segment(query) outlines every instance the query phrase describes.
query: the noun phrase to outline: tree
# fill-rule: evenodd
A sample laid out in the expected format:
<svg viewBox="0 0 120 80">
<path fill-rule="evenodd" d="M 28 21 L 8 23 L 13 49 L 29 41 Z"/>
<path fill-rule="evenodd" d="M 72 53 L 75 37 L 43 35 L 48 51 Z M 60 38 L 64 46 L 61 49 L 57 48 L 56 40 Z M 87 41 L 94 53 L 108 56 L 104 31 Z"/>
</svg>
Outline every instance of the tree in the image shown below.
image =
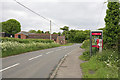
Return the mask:
<svg viewBox="0 0 120 80">
<path fill-rule="evenodd" d="M 17 20 L 13 19 L 9 19 L 9 20 L 1 23 L 2 25 L 2 32 L 5 32 L 9 34 L 15 34 L 21 31 L 21 26 L 19 22 Z"/>
<path fill-rule="evenodd" d="M 41 32 L 44 33 L 44 31 Z"/>
<path fill-rule="evenodd" d="M 50 32 L 48 31 L 46 31 L 45 34 L 47 33 L 50 34 Z"/>
<path fill-rule="evenodd" d="M 65 26 L 63 28 L 59 28 L 64 31 L 69 31 L 69 27 Z"/>
<path fill-rule="evenodd" d="M 61 34 L 62 33 L 58 32 L 58 36 L 61 36 Z"/>
<path fill-rule="evenodd" d="M 64 27 L 59 29 L 63 30 L 63 33 L 61 34 L 65 35 L 66 40 L 68 40 L 69 28 L 70 27 L 64 26 Z"/>
<path fill-rule="evenodd" d="M 79 31 L 75 33 L 77 34 L 74 35 L 74 41 L 78 43 L 82 43 L 86 38 L 86 33 L 83 31 Z"/>
<path fill-rule="evenodd" d="M 30 33 L 36 33 L 36 30 L 29 30 Z"/>
<path fill-rule="evenodd" d="M 35 33 L 43 33 L 41 32 L 43 31 L 39 30 Z"/>
<path fill-rule="evenodd" d="M 97 30 L 104 30 L 106 28 L 100 28 Z"/>
<path fill-rule="evenodd" d="M 104 42 L 108 44 L 107 45 L 110 47 L 115 46 L 117 45 L 118 33 L 120 32 L 119 27 L 120 27 L 119 24 L 119 20 L 120 22 L 119 17 L 119 12 L 120 14 L 119 6 L 119 0 L 118 1 L 118 2 L 108 2 L 107 8 L 108 6 L 108 8 L 106 12 L 106 16 L 104 20 L 105 20 L 105 23 L 106 27 L 105 25 L 104 38 Z"/>
<path fill-rule="evenodd" d="M 53 32 L 53 34 L 57 34 L 59 33 Z"/>
</svg>

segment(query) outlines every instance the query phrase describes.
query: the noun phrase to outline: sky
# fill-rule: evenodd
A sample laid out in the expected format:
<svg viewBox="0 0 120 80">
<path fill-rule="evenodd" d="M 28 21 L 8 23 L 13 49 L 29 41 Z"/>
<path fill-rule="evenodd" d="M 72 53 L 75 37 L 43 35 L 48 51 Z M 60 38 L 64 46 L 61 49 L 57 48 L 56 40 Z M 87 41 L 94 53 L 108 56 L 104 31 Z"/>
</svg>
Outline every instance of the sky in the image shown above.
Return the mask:
<svg viewBox="0 0 120 80">
<path fill-rule="evenodd" d="M 82 30 L 94 30 L 105 27 L 105 24 L 104 19 L 106 14 L 107 4 L 108 3 L 103 3 L 107 0 L 16 0 L 19 2 L 28 7 L 37 13 L 41 15 L 50 20 L 56 24 L 58 25 L 54 25 L 52 22 L 52 32 L 63 32 L 59 29 L 62 27 L 67 26 L 71 29 Z M 21 26 L 21 30 L 23 31 L 36 30 L 49 31 L 50 29 L 50 22 L 33 13 L 22 6 L 18 4 L 13 0 L 4 0 L 0 1 L 0 22 L 6 21 L 10 19 L 15 19 L 20 22 Z"/>
</svg>

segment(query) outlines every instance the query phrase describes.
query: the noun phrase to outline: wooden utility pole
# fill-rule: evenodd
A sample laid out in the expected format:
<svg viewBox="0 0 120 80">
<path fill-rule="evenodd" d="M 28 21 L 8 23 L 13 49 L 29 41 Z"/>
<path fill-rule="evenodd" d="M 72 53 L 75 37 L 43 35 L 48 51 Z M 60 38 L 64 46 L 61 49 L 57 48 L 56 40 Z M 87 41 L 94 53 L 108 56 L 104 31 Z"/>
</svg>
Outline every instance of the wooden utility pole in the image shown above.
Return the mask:
<svg viewBox="0 0 120 80">
<path fill-rule="evenodd" d="M 52 39 L 51 32 L 51 19 L 50 22 L 50 41 Z"/>
</svg>

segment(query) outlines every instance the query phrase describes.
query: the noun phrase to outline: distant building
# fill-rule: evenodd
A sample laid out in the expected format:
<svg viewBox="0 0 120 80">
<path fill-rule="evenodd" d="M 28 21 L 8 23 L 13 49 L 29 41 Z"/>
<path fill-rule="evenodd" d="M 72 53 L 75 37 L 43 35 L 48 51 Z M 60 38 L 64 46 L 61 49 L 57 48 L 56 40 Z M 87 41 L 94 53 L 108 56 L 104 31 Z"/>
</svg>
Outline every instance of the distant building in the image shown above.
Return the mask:
<svg viewBox="0 0 120 80">
<path fill-rule="evenodd" d="M 50 34 L 49 33 L 43 34 L 45 33 L 31 33 L 23 31 L 20 32 L 16 34 L 15 33 L 15 38 L 26 39 L 50 39 Z M 63 44 L 65 44 L 65 36 L 58 36 L 58 34 L 51 34 L 52 38 L 52 40 L 53 40 L 58 43 Z"/>
<path fill-rule="evenodd" d="M 14 37 L 14 34 L 9 34 L 4 32 L 0 32 L 0 37 Z"/>
<path fill-rule="evenodd" d="M 61 44 L 65 44 L 66 43 L 65 40 L 65 36 L 58 36 L 56 42 Z"/>
</svg>

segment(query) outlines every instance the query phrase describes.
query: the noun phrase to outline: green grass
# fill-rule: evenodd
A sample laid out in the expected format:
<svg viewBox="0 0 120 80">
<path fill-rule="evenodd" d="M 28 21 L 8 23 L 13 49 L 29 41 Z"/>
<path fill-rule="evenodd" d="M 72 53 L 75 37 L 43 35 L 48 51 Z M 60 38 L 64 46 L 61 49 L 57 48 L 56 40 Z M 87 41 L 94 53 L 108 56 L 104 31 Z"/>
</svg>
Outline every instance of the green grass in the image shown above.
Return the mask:
<svg viewBox="0 0 120 80">
<path fill-rule="evenodd" d="M 75 43 L 69 43 L 65 44 L 60 46 L 70 46 L 74 44 Z"/>
<path fill-rule="evenodd" d="M 7 42 L 0 43 L 0 44 L 2 51 L 2 57 L 5 57 L 19 54 L 27 52 L 39 50 L 44 49 L 56 47 L 59 47 L 60 45 L 56 43 L 40 43 L 38 42 L 34 43 L 36 42 L 32 43 L 25 43 L 11 42 L 7 41 Z"/>
<path fill-rule="evenodd" d="M 93 49 L 94 53 L 93 56 L 90 57 L 89 48 L 89 40 L 85 40 L 82 45 L 81 47 L 85 49 L 85 52 L 83 52 L 83 55 L 79 56 L 79 59 L 86 61 L 87 61 L 87 62 L 80 64 L 80 65 L 82 69 L 83 74 L 83 78 L 118 78 L 118 70 L 120 66 L 120 59 L 118 57 L 118 50 L 108 49 L 102 51 L 102 53 L 99 53 L 98 51 L 96 52 L 94 47 Z M 106 79 L 101 79 L 104 80 Z"/>
<path fill-rule="evenodd" d="M 106 50 L 101 53 L 98 53 L 90 58 L 88 61 L 88 62 L 83 63 L 80 65 L 82 69 L 83 73 L 83 78 L 118 78 L 118 69 L 119 65 L 118 67 L 119 62 L 117 61 L 120 61 L 120 58 L 119 60 L 117 56 L 116 58 L 117 54 L 117 51 L 114 52 L 113 50 Z M 87 59 L 82 55 L 81 54 L 80 59 L 85 60 Z"/>
<path fill-rule="evenodd" d="M 89 38 L 88 40 L 84 40 L 82 44 L 81 48 L 87 49 L 88 50 L 90 46 L 90 43 Z"/>
<path fill-rule="evenodd" d="M 25 39 L 13 38 L 4 37 L 0 37 L 0 42 L 9 42 L 7 41 L 13 42 L 26 43 L 38 42 L 41 43 L 50 43 L 55 42 L 53 40 L 45 39 Z"/>
<path fill-rule="evenodd" d="M 19 54 L 27 52 L 39 50 L 44 49 L 56 47 L 63 46 L 69 46 L 74 44 L 72 43 L 68 43 L 64 45 L 61 45 L 53 42 L 53 40 L 49 40 L 39 39 L 23 39 L 9 38 L 0 38 L 1 39 L 1 43 L 0 43 L 2 54 L 0 54 L 1 57 L 5 57 Z"/>
</svg>

